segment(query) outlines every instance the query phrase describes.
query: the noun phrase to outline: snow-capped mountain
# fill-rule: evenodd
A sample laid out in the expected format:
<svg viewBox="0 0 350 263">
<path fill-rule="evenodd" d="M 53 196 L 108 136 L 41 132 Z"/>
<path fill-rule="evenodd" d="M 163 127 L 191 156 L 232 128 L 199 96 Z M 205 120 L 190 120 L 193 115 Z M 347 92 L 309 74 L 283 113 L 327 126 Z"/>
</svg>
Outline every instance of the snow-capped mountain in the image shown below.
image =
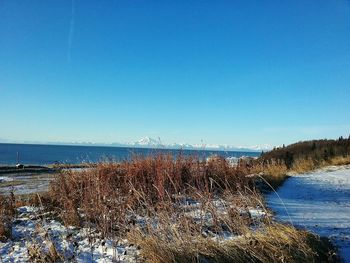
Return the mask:
<svg viewBox="0 0 350 263">
<path fill-rule="evenodd" d="M 160 149 L 164 148 L 169 149 L 177 149 L 200 150 L 235 151 L 267 151 L 272 149 L 273 147 L 267 144 L 260 146 L 253 146 L 249 147 L 224 145 L 208 144 L 203 143 L 199 144 L 177 143 L 166 144 L 162 143 L 160 138 L 156 139 L 148 137 L 145 137 L 135 142 L 128 142 L 122 143 L 118 142 L 112 143 L 105 143 L 83 142 L 45 142 L 23 141 L 18 141 L 14 142 L 9 140 L 0 139 L 0 143 L 21 143 L 38 144 L 61 145 L 70 145 L 93 146 L 103 146 L 124 147 L 147 148 L 156 148 Z"/>
<path fill-rule="evenodd" d="M 162 143 L 161 143 L 160 139 L 157 140 L 149 137 L 145 137 L 134 143 L 132 145 L 136 146 L 145 147 L 163 147 Z"/>
<path fill-rule="evenodd" d="M 136 142 L 126 144 L 129 146 L 135 147 L 150 148 L 157 148 L 180 149 L 186 149 L 213 150 L 236 151 L 257 151 L 273 149 L 270 145 L 257 146 L 247 147 L 238 147 L 226 145 L 204 144 L 196 144 L 192 145 L 187 143 L 181 143 L 163 144 L 160 139 L 161 138 L 156 139 L 148 137 L 145 137 Z"/>
<path fill-rule="evenodd" d="M 269 144 L 266 144 L 262 145 L 258 145 L 250 147 L 249 148 L 253 150 L 260 151 L 268 151 L 272 149 L 274 149 L 272 148 L 274 147 Z"/>
</svg>

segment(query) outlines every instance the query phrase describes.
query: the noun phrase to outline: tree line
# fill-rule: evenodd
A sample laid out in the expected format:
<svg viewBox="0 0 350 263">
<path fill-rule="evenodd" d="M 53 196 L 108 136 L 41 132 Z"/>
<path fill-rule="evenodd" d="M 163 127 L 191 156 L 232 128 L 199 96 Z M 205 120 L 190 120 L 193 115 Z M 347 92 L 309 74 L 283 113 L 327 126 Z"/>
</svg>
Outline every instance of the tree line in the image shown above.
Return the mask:
<svg viewBox="0 0 350 263">
<path fill-rule="evenodd" d="M 315 162 L 319 162 L 326 161 L 326 162 L 335 157 L 346 157 L 350 155 L 350 136 L 347 138 L 343 138 L 342 136 L 335 140 L 331 140 L 327 139 L 319 140 L 303 141 L 292 144 L 287 146 L 277 147 L 272 150 L 268 152 L 262 152 L 261 156 L 259 159 L 264 162 L 267 163 L 273 160 L 278 161 L 283 161 L 289 169 L 293 164 L 296 160 L 309 159 Z"/>
</svg>

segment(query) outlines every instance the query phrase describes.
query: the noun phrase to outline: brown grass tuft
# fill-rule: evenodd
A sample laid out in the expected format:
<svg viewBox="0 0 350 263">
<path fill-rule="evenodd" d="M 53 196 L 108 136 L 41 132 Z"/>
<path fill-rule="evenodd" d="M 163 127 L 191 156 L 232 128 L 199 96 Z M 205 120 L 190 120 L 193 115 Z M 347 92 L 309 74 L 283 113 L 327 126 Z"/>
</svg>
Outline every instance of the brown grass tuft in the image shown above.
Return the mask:
<svg viewBox="0 0 350 263">
<path fill-rule="evenodd" d="M 276 188 L 283 184 L 283 183 L 288 177 L 287 173 L 288 171 L 287 166 L 282 162 L 272 161 L 268 163 L 255 163 L 250 170 L 252 174 L 258 175 L 258 180 L 259 182 L 259 177 L 262 177 L 264 181 L 261 184 L 262 189 L 272 190 L 268 188 L 270 188 L 270 185 L 271 187 Z"/>
<path fill-rule="evenodd" d="M 350 156 L 337 156 L 339 157 L 335 157 L 330 160 L 330 164 L 333 165 L 349 165 L 350 163 Z"/>
<path fill-rule="evenodd" d="M 6 239 L 11 237 L 12 227 L 12 220 L 15 215 L 15 199 L 13 194 L 12 194 L 8 196 L 1 196 L 0 194 L 0 241 L 6 240 Z"/>
<path fill-rule="evenodd" d="M 277 224 L 271 224 L 260 230 L 248 231 L 234 239 L 218 241 L 206 238 L 202 236 L 196 236 L 182 231 L 180 236 L 174 236 L 170 239 L 156 233 L 144 235 L 142 232 L 134 232 L 128 237 L 142 247 L 142 254 L 146 262 L 162 263 L 165 262 L 185 262 L 238 262 L 236 263 L 253 262 L 265 263 L 274 262 L 337 262 L 337 258 L 328 246 L 324 246 L 320 239 L 307 232 L 297 230 L 293 227 Z"/>
<path fill-rule="evenodd" d="M 94 167 L 76 172 L 70 171 L 60 174 L 51 185 L 50 195 L 53 203 L 57 204 L 63 221 L 67 224 L 79 225 L 79 212 L 84 215 L 84 220 L 97 225 L 106 234 L 113 232 L 113 228 L 119 229 L 114 225 L 124 225 L 126 211 L 132 210 L 139 211 L 148 206 L 160 207 L 164 200 L 173 200 L 177 194 L 191 196 L 194 189 L 209 195 L 221 194 L 229 187 L 232 192 L 242 191 L 253 185 L 252 179 L 246 178 L 244 174 L 236 168 L 229 166 L 225 159 L 217 158 L 207 162 L 194 157 L 186 158 L 180 155 L 175 158 L 170 155 L 158 155 L 154 157 L 135 157 L 132 161 L 119 163 L 101 163 Z"/>
<path fill-rule="evenodd" d="M 295 160 L 292 166 L 291 170 L 294 172 L 299 173 L 303 173 L 308 172 L 314 170 L 317 166 L 317 165 L 313 160 L 309 159 L 297 159 L 299 160 Z"/>
</svg>

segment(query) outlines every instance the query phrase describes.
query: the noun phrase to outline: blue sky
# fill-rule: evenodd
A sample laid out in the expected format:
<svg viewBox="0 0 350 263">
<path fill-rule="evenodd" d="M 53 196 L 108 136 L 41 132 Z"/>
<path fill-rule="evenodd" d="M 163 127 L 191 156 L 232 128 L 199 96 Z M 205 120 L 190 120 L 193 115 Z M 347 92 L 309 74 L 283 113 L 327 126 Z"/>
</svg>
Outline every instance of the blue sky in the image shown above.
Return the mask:
<svg viewBox="0 0 350 263">
<path fill-rule="evenodd" d="M 130 0 L 106 1 L 30 1 L 2 0 L 0 4 L 0 138 L 12 140 L 117 142 L 134 141 L 145 136 L 160 137 L 163 142 L 214 143 L 249 146 L 259 144 L 280 145 L 313 138 L 334 138 L 350 134 L 350 1 L 301 0 L 289 1 L 190 1 L 134 1 Z"/>
</svg>

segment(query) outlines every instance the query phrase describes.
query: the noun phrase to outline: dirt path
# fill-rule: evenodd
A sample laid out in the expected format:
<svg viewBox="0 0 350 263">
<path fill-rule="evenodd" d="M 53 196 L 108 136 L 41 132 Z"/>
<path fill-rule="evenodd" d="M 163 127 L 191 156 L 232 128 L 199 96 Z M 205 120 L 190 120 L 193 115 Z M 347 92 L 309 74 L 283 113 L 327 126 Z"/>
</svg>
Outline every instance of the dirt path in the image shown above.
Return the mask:
<svg viewBox="0 0 350 263">
<path fill-rule="evenodd" d="M 296 226 L 305 228 L 314 232 L 322 236 L 327 236 L 337 244 L 340 248 L 340 253 L 345 262 L 350 262 L 350 166 L 343 166 L 335 167 L 331 166 L 311 173 L 290 177 L 277 192 L 279 197 L 274 193 L 267 195 L 267 202 L 269 206 L 276 214 L 277 219 L 287 222 L 291 222 Z"/>
</svg>

